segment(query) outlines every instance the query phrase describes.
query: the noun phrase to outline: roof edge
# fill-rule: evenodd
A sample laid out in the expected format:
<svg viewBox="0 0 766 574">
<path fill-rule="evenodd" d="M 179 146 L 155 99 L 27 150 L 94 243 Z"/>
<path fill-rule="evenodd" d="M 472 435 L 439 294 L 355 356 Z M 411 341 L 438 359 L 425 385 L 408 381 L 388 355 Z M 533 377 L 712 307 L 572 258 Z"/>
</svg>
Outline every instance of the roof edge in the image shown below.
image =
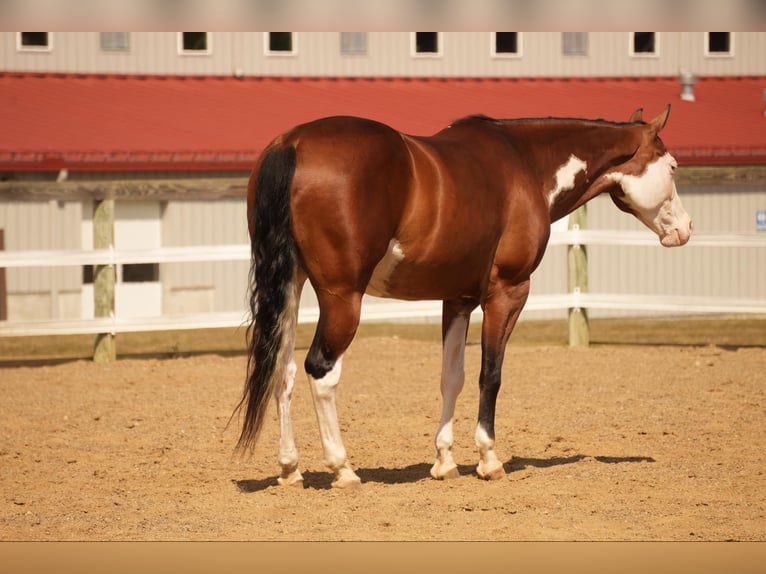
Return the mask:
<svg viewBox="0 0 766 574">
<path fill-rule="evenodd" d="M 526 82 L 636 82 L 678 80 L 678 75 L 624 76 L 445 76 L 327 76 L 300 75 L 296 76 L 274 75 L 247 75 L 238 77 L 233 74 L 157 74 L 135 73 L 59 72 L 44 72 L 29 70 L 9 71 L 0 71 L 0 78 L 14 78 L 23 79 L 28 78 L 43 79 L 48 78 L 93 80 L 91 79 L 114 80 L 209 81 L 259 82 L 264 81 L 287 82 L 339 81 L 358 82 L 387 82 L 394 81 L 417 82 Z M 765 75 L 750 75 L 696 76 L 695 81 L 766 81 Z"/>
</svg>

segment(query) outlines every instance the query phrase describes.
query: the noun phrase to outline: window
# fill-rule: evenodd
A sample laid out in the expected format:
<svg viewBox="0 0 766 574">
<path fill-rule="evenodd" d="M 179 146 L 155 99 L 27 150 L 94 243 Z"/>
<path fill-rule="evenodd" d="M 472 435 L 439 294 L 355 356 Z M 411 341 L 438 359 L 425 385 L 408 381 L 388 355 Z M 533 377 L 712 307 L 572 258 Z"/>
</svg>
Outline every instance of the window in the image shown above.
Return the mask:
<svg viewBox="0 0 766 574">
<path fill-rule="evenodd" d="M 130 32 L 100 32 L 100 46 L 102 51 L 113 52 L 122 52 L 130 50 Z"/>
<path fill-rule="evenodd" d="M 440 33 L 436 32 L 415 32 L 412 37 L 412 42 L 413 54 L 417 56 L 441 56 L 441 42 Z"/>
<path fill-rule="evenodd" d="M 179 36 L 179 53 L 186 55 L 196 54 L 205 55 L 212 53 L 210 33 L 206 32 L 182 32 Z"/>
<path fill-rule="evenodd" d="M 51 51 L 51 34 L 47 32 L 19 32 L 17 35 L 17 49 L 25 51 Z"/>
<path fill-rule="evenodd" d="M 731 56 L 733 53 L 733 39 L 730 32 L 708 32 L 706 35 L 706 56 Z"/>
<path fill-rule="evenodd" d="M 159 263 L 145 263 L 143 264 L 124 264 L 122 267 L 122 282 L 126 283 L 159 282 Z"/>
<path fill-rule="evenodd" d="M 565 55 L 587 55 L 588 51 L 588 32 L 562 32 L 562 53 Z"/>
<path fill-rule="evenodd" d="M 493 40 L 493 56 L 519 56 L 521 51 L 520 48 L 520 37 L 518 32 L 495 32 Z"/>
<path fill-rule="evenodd" d="M 144 264 L 123 264 L 121 267 L 121 282 L 126 283 L 159 282 L 159 263 L 146 263 Z M 95 270 L 93 265 L 85 265 L 82 269 L 83 272 L 82 277 L 84 284 L 94 284 L 94 274 Z"/>
<path fill-rule="evenodd" d="M 635 32 L 632 34 L 631 45 L 631 55 L 636 56 L 655 56 L 659 54 L 658 45 L 658 38 L 655 32 Z"/>
<path fill-rule="evenodd" d="M 367 32 L 341 32 L 340 40 L 341 42 L 341 54 L 347 54 L 351 55 L 358 54 L 367 54 Z"/>
<path fill-rule="evenodd" d="M 292 32 L 270 32 L 265 34 L 266 49 L 266 53 L 270 55 L 294 55 L 296 51 L 295 43 L 296 43 Z"/>
</svg>

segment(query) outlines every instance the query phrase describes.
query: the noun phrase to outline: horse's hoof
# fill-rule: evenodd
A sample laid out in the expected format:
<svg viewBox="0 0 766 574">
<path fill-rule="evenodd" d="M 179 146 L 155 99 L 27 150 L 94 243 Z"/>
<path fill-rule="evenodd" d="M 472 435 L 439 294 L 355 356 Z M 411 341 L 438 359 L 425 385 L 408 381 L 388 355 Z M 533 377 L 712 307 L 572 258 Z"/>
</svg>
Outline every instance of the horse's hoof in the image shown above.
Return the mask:
<svg viewBox="0 0 766 574">
<path fill-rule="evenodd" d="M 455 466 L 442 474 L 441 479 L 446 479 L 444 480 L 458 478 L 460 475 L 458 468 Z"/>
<path fill-rule="evenodd" d="M 487 481 L 494 480 L 498 480 L 504 478 L 506 474 L 505 471 L 501 465 L 490 470 L 483 468 L 481 464 L 477 468 L 477 473 L 480 478 Z"/>
<path fill-rule="evenodd" d="M 303 475 L 297 470 L 284 476 L 278 477 L 277 481 L 279 485 L 284 486 L 303 487 Z"/>
<path fill-rule="evenodd" d="M 460 476 L 459 471 L 456 465 L 452 465 L 448 467 L 440 464 L 438 461 L 432 466 L 430 473 L 433 478 L 437 480 L 444 480 L 457 478 Z"/>
<path fill-rule="evenodd" d="M 348 468 L 343 468 L 337 473 L 336 480 L 331 483 L 332 488 L 345 489 L 351 489 L 361 487 L 361 480 L 354 472 L 354 471 Z"/>
</svg>

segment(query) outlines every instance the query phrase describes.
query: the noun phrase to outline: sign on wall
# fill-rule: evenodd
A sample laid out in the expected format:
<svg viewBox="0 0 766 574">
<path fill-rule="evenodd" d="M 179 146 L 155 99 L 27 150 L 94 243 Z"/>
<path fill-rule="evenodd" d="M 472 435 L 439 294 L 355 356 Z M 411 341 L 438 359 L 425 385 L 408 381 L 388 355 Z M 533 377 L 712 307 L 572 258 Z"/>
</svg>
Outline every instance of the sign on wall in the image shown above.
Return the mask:
<svg viewBox="0 0 766 574">
<path fill-rule="evenodd" d="M 756 231 L 766 231 L 766 209 L 760 209 L 756 211 Z"/>
</svg>

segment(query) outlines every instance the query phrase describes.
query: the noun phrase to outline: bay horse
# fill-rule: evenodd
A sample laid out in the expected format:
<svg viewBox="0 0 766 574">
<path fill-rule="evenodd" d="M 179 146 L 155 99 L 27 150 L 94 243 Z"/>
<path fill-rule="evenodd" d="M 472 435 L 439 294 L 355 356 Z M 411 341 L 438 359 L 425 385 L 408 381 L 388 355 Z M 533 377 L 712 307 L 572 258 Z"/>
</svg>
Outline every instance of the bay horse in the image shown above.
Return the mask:
<svg viewBox="0 0 766 574">
<path fill-rule="evenodd" d="M 329 117 L 300 125 L 275 138 L 259 157 L 248 181 L 247 219 L 252 248 L 248 371 L 242 399 L 236 411 L 245 410 L 237 449 L 252 449 L 263 423 L 268 401 L 276 399 L 280 431 L 278 463 L 281 467 L 280 485 L 302 484 L 290 412 L 296 369 L 294 358 L 296 320 L 302 287 L 308 278 L 316 293 L 319 307 L 318 325 L 305 362 L 327 466 L 335 473 L 333 487 L 357 486 L 361 481 L 348 462 L 338 423 L 335 395 L 344 354 L 357 331 L 363 294 L 411 300 L 443 300 L 442 412 L 435 440 L 436 460 L 430 472 L 435 479 L 453 478 L 459 474 L 452 453 L 454 408 L 464 382 L 464 350 L 471 311 L 482 306 L 480 393 L 475 440 L 479 452 L 478 477 L 498 480 L 506 473 L 495 452 L 494 418 L 505 346 L 529 294 L 531 275 L 543 257 L 552 223 L 605 191 L 620 209 L 633 215 L 658 235 L 663 246 L 681 246 L 689 240 L 693 225 L 680 200 L 672 177 L 677 164 L 659 137 L 669 115 L 669 105 L 656 118 L 646 123 L 639 108 L 627 122 L 559 118 L 495 119 L 484 116 L 466 117 L 429 137 L 407 135 L 376 121 L 353 117 Z"/>
</svg>

